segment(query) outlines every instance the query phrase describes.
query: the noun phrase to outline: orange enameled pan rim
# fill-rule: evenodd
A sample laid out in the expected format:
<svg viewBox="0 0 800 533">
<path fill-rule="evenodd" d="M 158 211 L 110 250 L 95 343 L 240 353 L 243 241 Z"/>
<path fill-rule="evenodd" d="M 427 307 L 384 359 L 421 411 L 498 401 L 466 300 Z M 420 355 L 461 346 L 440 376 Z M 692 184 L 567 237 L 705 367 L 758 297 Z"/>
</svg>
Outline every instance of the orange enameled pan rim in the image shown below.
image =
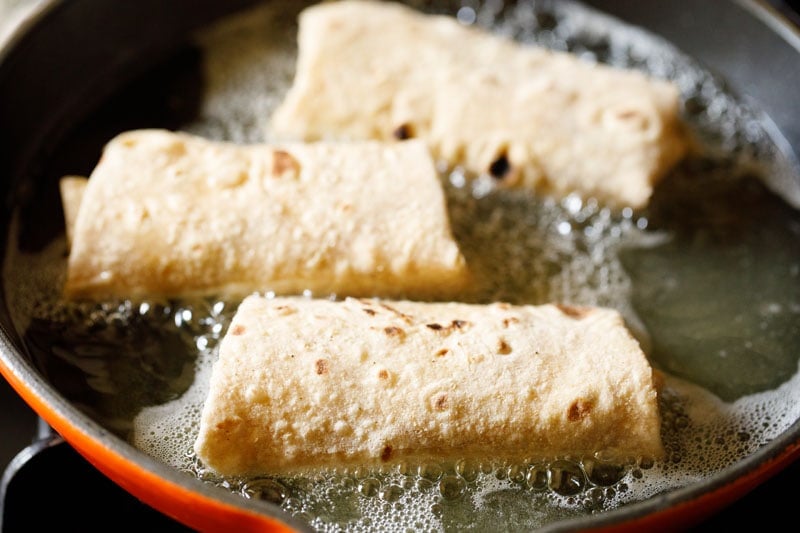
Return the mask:
<svg viewBox="0 0 800 533">
<path fill-rule="evenodd" d="M 137 450 L 106 430 L 51 391 L 48 384 L 23 364 L 10 365 L 3 356 L 0 360 L 0 372 L 27 404 L 89 462 L 110 479 L 145 503 L 180 522 L 199 531 L 295 533 L 309 531 L 307 526 L 295 520 L 273 505 L 258 501 L 248 501 L 225 490 L 206 484 L 153 459 Z M 2 331 L 3 355 L 13 349 Z"/>
</svg>

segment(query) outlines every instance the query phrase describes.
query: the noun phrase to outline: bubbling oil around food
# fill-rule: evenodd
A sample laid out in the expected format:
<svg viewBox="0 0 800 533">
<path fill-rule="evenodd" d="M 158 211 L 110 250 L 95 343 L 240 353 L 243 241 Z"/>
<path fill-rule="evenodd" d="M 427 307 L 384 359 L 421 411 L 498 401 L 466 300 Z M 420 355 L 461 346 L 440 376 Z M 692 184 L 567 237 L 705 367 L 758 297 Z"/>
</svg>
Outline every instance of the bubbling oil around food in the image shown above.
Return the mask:
<svg viewBox="0 0 800 533">
<path fill-rule="evenodd" d="M 660 405 L 667 459 L 656 462 L 636 457 L 621 465 L 606 463 L 602 457 L 584 459 L 565 457 L 542 463 L 453 462 L 391 465 L 383 469 L 335 469 L 291 477 L 219 478 L 205 469 L 191 452 L 218 344 L 235 310 L 236 302 L 207 300 L 187 302 L 113 302 L 67 307 L 57 300 L 63 277 L 63 241 L 34 256 L 14 252 L 13 244 L 5 263 L 7 297 L 20 331 L 36 330 L 38 339 L 52 339 L 44 351 L 62 367 L 77 368 L 91 394 L 79 395 L 79 404 L 142 451 L 190 474 L 249 498 L 270 501 L 320 531 L 493 530 L 529 530 L 570 518 L 609 510 L 706 479 L 758 450 L 800 418 L 800 385 L 795 354 L 781 354 L 794 367 L 794 374 L 777 387 L 741 388 L 739 397 L 726 401 L 692 382 L 692 373 L 678 378 L 668 353 L 652 362 L 665 370 Z M 675 239 L 671 228 L 654 227 L 654 219 L 627 209 L 614 214 L 592 200 L 573 195 L 558 201 L 500 189 L 486 176 L 467 176 L 460 168 L 441 168 L 455 235 L 477 275 L 481 291 L 470 292 L 472 301 L 504 301 L 535 304 L 556 301 L 613 307 L 621 311 L 647 353 L 657 354 L 664 315 L 652 317 L 634 304 L 643 280 L 672 279 L 671 265 L 663 255 L 647 256 L 648 262 L 622 259 L 633 250 L 654 250 Z M 779 154 L 758 124 L 755 113 L 724 91 L 722 85 L 667 43 L 571 2 L 521 2 L 509 4 L 491 1 L 458 3 L 417 2 L 419 8 L 451 13 L 465 24 L 478 24 L 522 41 L 573 52 L 586 59 L 639 69 L 676 81 L 682 90 L 686 115 L 700 136 L 708 141 L 710 153 L 723 156 L 729 168 L 749 168 L 754 161 L 767 168 L 767 177 L 784 173 Z M 222 22 L 197 36 L 205 55 L 207 90 L 198 119 L 183 129 L 213 139 L 246 142 L 264 141 L 264 124 L 292 81 L 295 57 L 296 17 L 302 3 L 276 2 Z M 762 315 L 745 319 L 773 326 L 767 317 L 800 315 L 800 295 L 787 290 L 773 300 L 761 302 Z M 746 268 L 787 268 L 775 276 L 799 276 L 800 256 L 779 261 L 763 260 Z M 746 250 L 752 257 L 776 258 L 774 249 L 755 239 Z M 666 283 L 658 288 L 683 303 L 680 288 Z M 631 276 L 630 267 L 646 263 L 651 277 Z M 708 174 L 708 164 L 682 171 L 698 179 Z M 775 225 L 798 226 L 797 216 L 788 212 Z M 711 327 L 730 328 L 724 317 L 712 317 Z M 697 269 L 713 274 L 712 267 L 701 261 Z M 721 360 L 708 357 L 703 365 L 719 365 Z"/>
</svg>

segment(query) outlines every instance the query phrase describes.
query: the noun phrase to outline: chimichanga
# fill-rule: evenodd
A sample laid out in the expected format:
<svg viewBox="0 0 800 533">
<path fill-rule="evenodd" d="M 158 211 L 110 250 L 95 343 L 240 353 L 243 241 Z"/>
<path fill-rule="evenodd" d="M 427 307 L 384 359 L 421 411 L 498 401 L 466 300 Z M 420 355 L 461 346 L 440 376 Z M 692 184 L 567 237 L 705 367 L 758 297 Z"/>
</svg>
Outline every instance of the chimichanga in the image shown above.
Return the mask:
<svg viewBox="0 0 800 533">
<path fill-rule="evenodd" d="M 663 456 L 654 372 L 618 313 L 612 309 L 496 304 L 434 303 L 350 298 L 340 301 L 292 297 L 271 299 L 254 294 L 243 300 L 222 341 L 202 413 L 195 451 L 204 464 L 223 475 L 282 474 L 321 467 L 371 465 L 404 460 L 510 459 L 529 460 L 602 454 L 612 459 Z"/>
<path fill-rule="evenodd" d="M 525 187 L 558 197 L 575 192 L 614 206 L 646 206 L 655 183 L 686 153 L 687 144 L 679 114 L 679 92 L 674 84 L 649 78 L 639 72 L 585 62 L 573 55 L 522 44 L 458 22 L 452 17 L 427 15 L 396 3 L 354 0 L 321 3 L 305 9 L 299 17 L 299 52 L 293 85 L 270 121 L 271 136 L 308 140 L 336 138 L 389 140 L 416 137 L 425 140 L 436 157 L 474 172 L 492 175 L 501 185 Z"/>
<path fill-rule="evenodd" d="M 256 290 L 298 294 L 306 289 L 325 294 L 444 298 L 464 288 L 470 278 L 466 263 L 452 235 L 442 186 L 426 146 L 420 141 L 387 145 L 376 142 L 239 146 L 161 130 L 139 130 L 121 134 L 108 143 L 84 190 L 73 182 L 62 183 L 65 203 L 65 214 L 75 214 L 74 228 L 66 228 L 71 242 L 64 293 L 67 298 L 91 298 L 225 294 L 243 295 Z"/>
</svg>

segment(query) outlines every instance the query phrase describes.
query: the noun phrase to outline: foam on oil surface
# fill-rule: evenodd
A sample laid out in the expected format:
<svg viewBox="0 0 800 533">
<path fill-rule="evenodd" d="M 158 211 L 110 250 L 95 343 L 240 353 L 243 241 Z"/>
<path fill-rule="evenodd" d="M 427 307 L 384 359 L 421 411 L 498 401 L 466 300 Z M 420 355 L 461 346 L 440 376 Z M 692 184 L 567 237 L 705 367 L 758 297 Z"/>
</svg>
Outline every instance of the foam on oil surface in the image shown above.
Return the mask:
<svg viewBox="0 0 800 533">
<path fill-rule="evenodd" d="M 191 451 L 218 343 L 236 306 L 230 302 L 190 302 L 153 312 L 159 304 L 110 303 L 89 308 L 67 309 L 57 301 L 63 275 L 62 241 L 33 256 L 18 252 L 13 227 L 3 272 L 8 301 L 20 332 L 42 318 L 57 324 L 80 322 L 90 334 L 103 321 L 125 327 L 141 320 L 158 321 L 158 327 L 177 333 L 183 350 L 196 357 L 192 365 L 194 381 L 178 398 L 142 409 L 132 422 L 115 418 L 113 426 L 128 434 L 134 446 L 177 468 L 251 498 L 270 500 L 322 531 L 385 531 L 507 528 L 513 530 L 536 528 L 562 519 L 607 510 L 702 480 L 746 457 L 785 431 L 800 415 L 800 377 L 798 373 L 777 389 L 746 396 L 728 404 L 691 383 L 666 375 L 661 404 L 668 459 L 653 464 L 632 462 L 618 471 L 600 461 L 555 461 L 549 464 L 511 464 L 402 465 L 383 471 L 330 472 L 297 478 L 219 479 L 203 469 Z M 653 246 L 670 237 L 648 229 L 648 220 L 627 210 L 616 216 L 590 200 L 572 196 L 560 201 L 534 199 L 523 192 L 496 190 L 490 182 L 471 178 L 454 169 L 443 173 L 455 233 L 484 284 L 478 299 L 533 303 L 557 301 L 609 306 L 621 310 L 647 351 L 648 336 L 631 305 L 632 282 L 617 256 L 623 246 Z M 664 41 L 571 2 L 521 2 L 507 8 L 501 1 L 432 6 L 457 15 L 463 23 L 478 24 L 517 39 L 575 53 L 585 59 L 645 70 L 654 75 L 675 80 L 682 90 L 685 112 L 712 152 L 737 157 L 745 168 L 754 162 L 769 169 L 768 177 L 781 175 L 781 158 L 758 123 L 758 113 L 736 101 L 719 82 Z M 256 143 L 269 138 L 264 125 L 291 82 L 296 52 L 294 19 L 300 3 L 276 3 L 227 20 L 197 37 L 206 54 L 207 93 L 198 119 L 183 129 L 214 139 Z M 88 375 L 87 384 L 110 397 L 135 387 L 113 371 L 114 349 L 81 339 L 53 354 Z M 775 304 L 800 309 L 797 301 Z M 428 2 L 419 2 L 421 8 L 432 9 Z"/>
</svg>

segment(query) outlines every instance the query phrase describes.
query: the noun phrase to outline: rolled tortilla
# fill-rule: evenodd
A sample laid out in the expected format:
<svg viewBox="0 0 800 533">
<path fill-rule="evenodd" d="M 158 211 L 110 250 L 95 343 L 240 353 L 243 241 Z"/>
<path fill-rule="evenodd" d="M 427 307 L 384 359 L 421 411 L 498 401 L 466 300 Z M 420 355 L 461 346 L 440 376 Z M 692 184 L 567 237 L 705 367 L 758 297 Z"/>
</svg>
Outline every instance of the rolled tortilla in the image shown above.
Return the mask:
<svg viewBox="0 0 800 533">
<path fill-rule="evenodd" d="M 416 137 L 427 141 L 435 157 L 474 172 L 492 175 L 500 185 L 522 187 L 557 197 L 573 193 L 594 198 L 611 206 L 640 208 L 648 203 L 653 187 L 684 154 L 687 146 L 679 115 L 679 92 L 674 84 L 645 77 L 642 73 L 587 63 L 570 54 L 524 45 L 473 27 L 465 27 L 451 17 L 426 15 L 396 3 L 354 0 L 322 3 L 305 9 L 299 17 L 299 53 L 293 85 L 270 121 L 272 136 L 308 140 L 336 138 L 389 140 Z"/>
<path fill-rule="evenodd" d="M 214 295 L 243 295 L 256 290 L 295 294 L 307 290 L 323 294 L 445 298 L 463 289 L 470 277 L 464 259 L 451 233 L 443 190 L 428 150 L 421 141 L 389 145 L 373 142 L 349 144 L 330 143 L 239 146 L 161 130 L 142 130 L 123 133 L 109 142 L 81 195 L 64 195 L 66 214 L 79 207 L 72 230 L 67 222 L 71 243 L 64 294 L 68 299 L 89 298 Z"/>
<path fill-rule="evenodd" d="M 224 475 L 274 474 L 337 466 L 376 465 L 393 461 L 480 459 L 548 459 L 565 456 L 592 456 L 596 451 L 611 459 L 663 456 L 654 372 L 617 312 L 609 309 L 496 304 L 430 303 L 370 299 L 320 300 L 301 298 L 267 298 L 252 294 L 243 301 L 223 338 L 203 409 L 195 451 L 205 465 Z"/>
</svg>

